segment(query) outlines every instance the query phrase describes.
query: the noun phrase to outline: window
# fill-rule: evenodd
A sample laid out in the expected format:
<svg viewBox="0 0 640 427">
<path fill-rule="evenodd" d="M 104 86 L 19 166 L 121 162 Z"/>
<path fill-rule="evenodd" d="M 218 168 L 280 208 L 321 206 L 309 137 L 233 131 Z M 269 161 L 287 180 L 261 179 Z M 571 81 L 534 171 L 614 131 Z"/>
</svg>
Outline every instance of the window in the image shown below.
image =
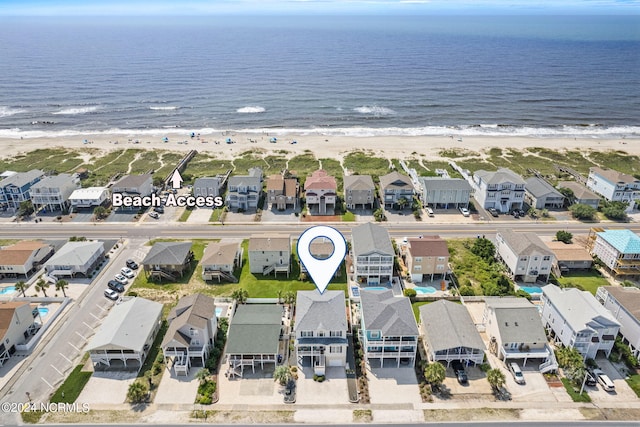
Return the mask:
<svg viewBox="0 0 640 427">
<path fill-rule="evenodd" d="M 342 346 L 330 346 L 329 352 L 332 353 L 338 354 L 343 352 L 343 350 Z"/>
<path fill-rule="evenodd" d="M 325 337 L 325 331 L 318 331 L 318 337 Z"/>
<path fill-rule="evenodd" d="M 370 331 L 370 337 L 373 339 L 379 339 L 380 337 L 380 332 L 378 331 Z"/>
<path fill-rule="evenodd" d="M 438 257 L 437 260 L 440 261 L 445 261 L 445 257 Z"/>
<path fill-rule="evenodd" d="M 421 267 L 423 266 L 420 265 L 415 265 L 414 267 L 414 271 L 421 271 Z"/>
<path fill-rule="evenodd" d="M 422 257 L 416 257 L 414 258 L 415 262 L 422 262 Z"/>
<path fill-rule="evenodd" d="M 301 337 L 313 337 L 313 331 L 301 331 Z"/>
<path fill-rule="evenodd" d="M 330 337 L 342 337 L 342 331 L 330 331 Z"/>
<path fill-rule="evenodd" d="M 543 259 L 544 261 L 548 261 L 550 260 L 550 256 L 544 256 Z"/>
</svg>

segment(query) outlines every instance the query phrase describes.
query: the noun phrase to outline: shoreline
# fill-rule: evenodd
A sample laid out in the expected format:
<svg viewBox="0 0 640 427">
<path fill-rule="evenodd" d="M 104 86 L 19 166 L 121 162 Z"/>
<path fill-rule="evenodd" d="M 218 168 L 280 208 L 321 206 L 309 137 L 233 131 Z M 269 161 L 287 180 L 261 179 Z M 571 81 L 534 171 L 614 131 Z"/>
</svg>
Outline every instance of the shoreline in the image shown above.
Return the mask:
<svg viewBox="0 0 640 427">
<path fill-rule="evenodd" d="M 105 152 L 122 149 L 162 150 L 180 152 L 196 150 L 224 160 L 247 151 L 284 154 L 291 156 L 312 152 L 318 158 L 330 158 L 341 159 L 348 152 L 359 150 L 368 150 L 388 158 L 399 158 L 422 155 L 434 160 L 450 160 L 439 153 L 443 150 L 460 150 L 474 157 L 480 157 L 491 148 L 504 148 L 520 149 L 537 147 L 560 151 L 622 151 L 630 155 L 640 155 L 640 137 L 615 138 L 585 138 L 563 137 L 545 138 L 513 136 L 379 136 L 362 137 L 346 136 L 331 136 L 312 134 L 276 134 L 277 142 L 270 142 L 273 135 L 266 133 L 221 132 L 214 135 L 191 136 L 189 132 L 168 132 L 163 136 L 131 133 L 127 135 L 87 134 L 52 138 L 48 137 L 22 139 L 0 138 L 1 158 L 11 158 L 39 149 L 63 148 L 72 150 L 97 149 Z M 226 144 L 227 137 L 233 140 L 232 144 Z M 166 137 L 168 142 L 162 141 Z"/>
</svg>

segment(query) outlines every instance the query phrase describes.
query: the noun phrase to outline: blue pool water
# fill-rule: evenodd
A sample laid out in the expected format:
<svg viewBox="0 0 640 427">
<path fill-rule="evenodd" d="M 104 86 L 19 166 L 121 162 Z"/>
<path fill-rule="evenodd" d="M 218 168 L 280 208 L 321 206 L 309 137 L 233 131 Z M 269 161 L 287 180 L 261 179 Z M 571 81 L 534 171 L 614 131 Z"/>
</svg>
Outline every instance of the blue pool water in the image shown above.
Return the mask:
<svg viewBox="0 0 640 427">
<path fill-rule="evenodd" d="M 417 294 L 431 294 L 436 292 L 436 289 L 432 287 L 428 286 L 430 287 L 416 287 L 412 288 L 416 291 Z"/>
<path fill-rule="evenodd" d="M 49 308 L 45 307 L 38 307 L 37 309 L 40 315 L 40 317 L 45 317 L 49 312 Z"/>
<path fill-rule="evenodd" d="M 223 309 L 222 307 L 216 307 L 215 309 L 215 313 L 216 317 L 220 317 L 222 315 Z"/>
<path fill-rule="evenodd" d="M 520 286 L 519 288 L 524 291 L 531 295 L 532 294 L 541 294 L 542 292 L 541 288 L 537 286 Z"/>
<path fill-rule="evenodd" d="M 382 287 L 368 287 L 364 288 L 367 290 L 382 291 L 387 290 L 390 288 Z"/>
<path fill-rule="evenodd" d="M 4 295 L 12 293 L 14 293 L 16 290 L 15 286 L 9 286 L 0 290 L 0 295 Z"/>
</svg>

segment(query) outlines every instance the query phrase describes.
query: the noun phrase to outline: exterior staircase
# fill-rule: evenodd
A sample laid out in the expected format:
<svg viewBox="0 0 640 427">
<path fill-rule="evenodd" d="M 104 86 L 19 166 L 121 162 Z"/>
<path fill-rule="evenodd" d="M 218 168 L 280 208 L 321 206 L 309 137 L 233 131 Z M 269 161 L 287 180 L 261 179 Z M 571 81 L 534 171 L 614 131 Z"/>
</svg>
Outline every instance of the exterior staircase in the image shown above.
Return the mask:
<svg viewBox="0 0 640 427">
<path fill-rule="evenodd" d="M 273 264 L 268 266 L 263 269 L 263 275 L 267 275 L 274 271 L 275 269 L 275 264 Z"/>
</svg>

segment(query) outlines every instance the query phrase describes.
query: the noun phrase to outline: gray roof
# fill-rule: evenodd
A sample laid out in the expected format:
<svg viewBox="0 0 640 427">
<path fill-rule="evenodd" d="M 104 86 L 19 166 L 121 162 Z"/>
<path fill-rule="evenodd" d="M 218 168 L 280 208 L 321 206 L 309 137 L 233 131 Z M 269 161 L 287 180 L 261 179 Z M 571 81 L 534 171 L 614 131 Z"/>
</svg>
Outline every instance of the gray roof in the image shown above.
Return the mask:
<svg viewBox="0 0 640 427">
<path fill-rule="evenodd" d="M 469 191 L 473 190 L 471 186 L 466 180 L 458 178 L 449 178 L 427 177 L 420 177 L 419 180 L 424 189 L 428 191 L 431 190 L 448 190 Z"/>
<path fill-rule="evenodd" d="M 633 287 L 609 286 L 605 286 L 604 288 L 609 294 L 615 298 L 617 302 L 629 312 L 636 320 L 640 320 L 640 289 Z"/>
<path fill-rule="evenodd" d="M 501 168 L 496 171 L 477 170 L 473 175 L 482 179 L 485 183 L 490 184 L 500 184 L 505 183 L 522 184 L 526 184 L 523 178 L 519 175 L 507 168 Z"/>
<path fill-rule="evenodd" d="M 390 189 L 403 189 L 408 187 L 413 189 L 413 185 L 410 178 L 405 175 L 403 175 L 396 171 L 390 173 L 379 177 L 380 185 L 383 190 Z"/>
<path fill-rule="evenodd" d="M 322 295 L 316 290 L 311 291 L 298 291 L 296 302 L 295 329 L 309 331 L 321 330 L 338 331 L 347 331 L 347 322 L 345 300 L 345 296 L 343 291 L 325 291 Z"/>
<path fill-rule="evenodd" d="M 498 233 L 517 256 L 527 256 L 537 252 L 543 255 L 555 256 L 553 252 L 548 247 L 537 235 L 536 233 L 530 232 L 516 232 L 502 228 Z"/>
<path fill-rule="evenodd" d="M 509 307 L 503 306 L 494 308 L 495 316 L 499 332 L 503 343 L 517 342 L 520 343 L 543 343 L 547 342 L 547 338 L 538 309 L 529 302 L 527 306 L 513 307 Z M 516 298 L 527 301 L 526 298 Z"/>
<path fill-rule="evenodd" d="M 554 306 L 564 319 L 574 331 L 578 331 L 595 328 L 600 325 L 607 326 L 620 326 L 611 313 L 602 305 L 597 300 L 590 292 L 572 288 L 561 289 L 552 284 L 542 287 L 544 297 Z"/>
<path fill-rule="evenodd" d="M 248 248 L 249 251 L 277 251 L 290 252 L 291 248 L 290 235 L 274 234 L 272 235 L 254 235 L 250 236 Z"/>
<path fill-rule="evenodd" d="M 488 296 L 490 297 L 485 297 L 485 305 L 490 308 L 513 308 L 530 307 L 533 305 L 526 298 L 516 297 L 492 297 Z"/>
<path fill-rule="evenodd" d="M 375 186 L 372 177 L 369 175 L 349 175 L 343 177 L 343 183 L 345 191 L 350 190 L 374 190 Z"/>
<path fill-rule="evenodd" d="M 222 180 L 218 177 L 199 177 L 201 178 L 196 178 L 193 185 L 194 188 L 198 187 L 211 188 L 217 188 L 219 189 L 221 181 Z"/>
<path fill-rule="evenodd" d="M 614 184 L 621 183 L 629 183 L 640 182 L 640 180 L 630 175 L 611 169 L 605 169 L 598 167 L 590 167 L 590 173 L 596 174 L 605 179 L 609 182 Z"/>
<path fill-rule="evenodd" d="M 352 228 L 352 249 L 355 256 L 365 255 L 375 251 L 391 256 L 395 255 L 389 234 L 386 229 L 381 226 L 371 223 L 366 223 Z"/>
<path fill-rule="evenodd" d="M 56 265 L 81 266 L 87 263 L 96 252 L 104 252 L 104 246 L 103 242 L 97 241 L 82 241 L 78 242 L 67 242 L 44 264 L 53 266 Z"/>
<path fill-rule="evenodd" d="M 17 173 L 6 178 L 0 181 L 0 187 L 5 187 L 9 185 L 13 185 L 17 187 L 22 187 L 28 183 L 40 177 L 44 176 L 44 172 L 38 169 L 34 169 L 29 171 Z"/>
<path fill-rule="evenodd" d="M 192 246 L 192 242 L 156 242 L 141 263 L 144 265 L 179 265 L 184 264 L 188 256 Z"/>
<path fill-rule="evenodd" d="M 383 336 L 418 336 L 419 334 L 416 321 L 414 316 L 409 298 L 403 297 L 394 297 L 392 290 L 380 291 L 363 289 L 360 293 L 362 317 L 363 318 L 366 330 L 381 331 Z"/>
<path fill-rule="evenodd" d="M 113 188 L 137 188 L 146 183 L 147 181 L 152 180 L 152 174 L 140 174 L 138 175 L 126 175 L 121 178 L 113 184 Z"/>
<path fill-rule="evenodd" d="M 239 305 L 229 327 L 227 343 L 226 344 L 226 354 L 277 354 L 279 349 L 279 338 L 281 330 L 282 318 L 282 307 L 277 305 L 265 304 L 248 304 L 244 305 Z"/>
<path fill-rule="evenodd" d="M 141 352 L 151 331 L 156 327 L 161 315 L 163 305 L 159 303 L 142 298 L 137 297 L 125 301 L 114 306 L 108 315 L 103 321 L 99 330 L 92 339 L 87 350 L 114 349 L 123 349 Z"/>
<path fill-rule="evenodd" d="M 559 188 L 566 188 L 572 190 L 576 199 L 583 200 L 600 200 L 601 198 L 599 195 L 590 190 L 585 186 L 577 182 L 573 181 L 560 181 L 557 186 Z"/>
<path fill-rule="evenodd" d="M 215 300 L 208 296 L 201 294 L 191 294 L 180 299 L 176 305 L 170 312 L 167 318 L 169 325 L 161 346 L 166 347 L 173 339 L 188 347 L 191 338 L 184 335 L 178 330 L 184 326 L 192 326 L 201 329 L 206 329 L 208 321 L 215 317 Z"/>
<path fill-rule="evenodd" d="M 45 177 L 31 187 L 32 189 L 43 188 L 59 188 L 64 186 L 71 182 L 71 183 L 75 183 L 76 178 L 72 175 L 63 173 L 63 174 L 54 175 Z"/>
<path fill-rule="evenodd" d="M 483 341 L 470 315 L 465 306 L 445 300 L 440 300 L 433 303 L 424 305 L 419 308 L 421 321 L 425 338 L 429 343 L 429 347 L 434 351 L 438 351 L 461 347 L 465 347 L 483 350 L 485 349 Z"/>
<path fill-rule="evenodd" d="M 525 181 L 526 183 L 525 187 L 527 192 L 528 192 L 537 198 L 551 194 L 556 197 L 565 197 L 557 190 L 553 186 L 543 179 L 536 177 L 530 177 Z"/>
<path fill-rule="evenodd" d="M 261 177 L 259 176 L 235 175 L 230 177 L 228 182 L 228 186 L 256 186 L 261 189 Z"/>
</svg>

